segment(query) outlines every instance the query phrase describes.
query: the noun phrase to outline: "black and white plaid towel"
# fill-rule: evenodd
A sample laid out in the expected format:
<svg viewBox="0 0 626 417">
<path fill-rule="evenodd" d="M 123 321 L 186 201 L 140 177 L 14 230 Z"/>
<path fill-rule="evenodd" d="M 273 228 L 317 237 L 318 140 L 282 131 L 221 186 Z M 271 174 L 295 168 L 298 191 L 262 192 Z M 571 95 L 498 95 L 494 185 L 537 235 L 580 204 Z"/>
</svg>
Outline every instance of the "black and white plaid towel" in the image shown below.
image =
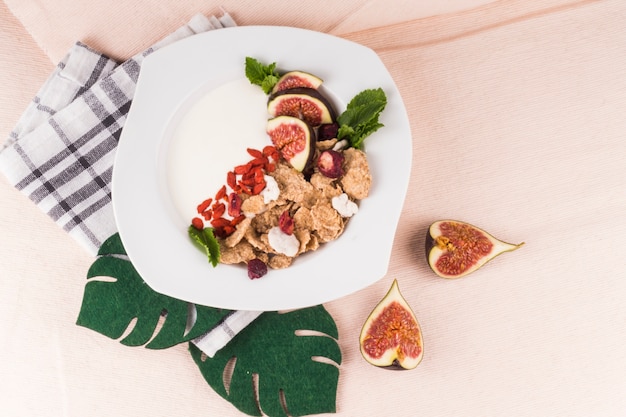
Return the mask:
<svg viewBox="0 0 626 417">
<path fill-rule="evenodd" d="M 111 182 L 115 150 L 130 107 L 142 62 L 146 56 L 163 46 L 197 33 L 235 25 L 234 20 L 225 12 L 221 17 L 196 15 L 186 24 L 147 50 L 118 65 L 115 61 L 81 43 L 77 42 L 44 84 L 21 117 L 10 136 L 0 149 L 0 170 L 15 187 L 24 194 L 91 253 L 95 255 L 103 242 L 117 232 L 112 208 Z M 223 324 L 203 337 L 201 347 L 210 357 L 260 313 L 242 311 L 231 314 Z"/>
</svg>

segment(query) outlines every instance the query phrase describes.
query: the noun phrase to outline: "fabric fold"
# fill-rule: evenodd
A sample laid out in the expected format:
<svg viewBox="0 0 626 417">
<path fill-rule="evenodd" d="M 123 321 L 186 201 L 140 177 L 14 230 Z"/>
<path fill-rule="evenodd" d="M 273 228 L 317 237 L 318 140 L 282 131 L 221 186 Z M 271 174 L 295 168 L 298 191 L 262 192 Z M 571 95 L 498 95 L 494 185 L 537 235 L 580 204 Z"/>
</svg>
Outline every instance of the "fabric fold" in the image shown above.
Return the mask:
<svg viewBox="0 0 626 417">
<path fill-rule="evenodd" d="M 90 252 L 95 255 L 101 244 L 117 231 L 112 211 L 110 182 L 116 147 L 132 100 L 143 58 L 162 47 L 199 32 L 234 25 L 234 21 L 226 13 L 221 18 L 196 15 L 186 24 L 145 51 L 118 65 L 109 58 L 78 41 L 56 69 L 33 100 L 6 142 L 0 155 L 0 169 L 9 181 Z"/>
<path fill-rule="evenodd" d="M 193 16 L 188 23 L 147 49 L 119 65 L 112 59 L 81 42 L 77 42 L 57 66 L 33 99 L 0 150 L 0 170 L 12 185 L 25 195 L 90 253 L 95 256 L 103 242 L 117 232 L 112 205 L 111 182 L 116 148 L 132 101 L 143 60 L 149 54 L 178 40 L 203 32 L 237 25 L 225 11 L 221 17 L 212 16 L 208 18 L 200 14 Z M 219 335 L 213 343 L 211 335 L 205 337 L 215 351 L 227 343 L 235 334 L 231 329 L 242 329 L 258 315 L 235 311 L 229 318 L 237 324 L 229 330 L 227 339 L 223 337 L 224 332 L 213 332 Z"/>
</svg>

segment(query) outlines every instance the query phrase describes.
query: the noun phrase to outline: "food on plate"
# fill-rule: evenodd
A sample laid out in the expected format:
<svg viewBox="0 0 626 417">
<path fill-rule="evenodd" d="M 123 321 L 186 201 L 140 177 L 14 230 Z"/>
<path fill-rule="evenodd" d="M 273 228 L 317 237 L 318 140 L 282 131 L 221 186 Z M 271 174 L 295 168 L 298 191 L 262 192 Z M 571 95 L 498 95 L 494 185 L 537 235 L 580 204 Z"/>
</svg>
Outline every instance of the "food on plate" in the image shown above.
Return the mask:
<svg viewBox="0 0 626 417">
<path fill-rule="evenodd" d="M 396 280 L 394 280 L 390 289 L 369 315 L 362 328 L 359 341 L 361 354 L 367 362 L 378 367 L 401 370 L 413 369 L 421 362 L 423 355 L 423 339 L 420 326 L 414 313 L 400 291 Z"/>
<path fill-rule="evenodd" d="M 263 277 L 267 272 L 267 266 L 264 262 L 259 259 L 255 258 L 250 260 L 247 264 L 248 276 L 251 279 L 257 279 Z"/>
<path fill-rule="evenodd" d="M 319 157 L 317 163 L 317 167 L 320 173 L 329 178 L 339 178 L 345 174 L 343 167 L 343 165 L 345 158 L 342 152 L 337 151 L 333 149 L 329 149 L 322 152 Z"/>
<path fill-rule="evenodd" d="M 445 278 L 460 278 L 480 268 L 489 261 L 500 254 L 517 249 L 524 244 L 512 244 L 501 241 L 485 231 L 468 223 L 454 220 L 442 220 L 432 223 L 428 229 L 426 240 L 426 254 L 429 266 L 439 276 Z"/>
<path fill-rule="evenodd" d="M 271 92 L 276 93 L 284 90 L 301 87 L 316 89 L 323 83 L 323 80 L 312 74 L 301 71 L 289 71 L 281 76 L 277 81 Z"/>
<path fill-rule="evenodd" d="M 316 140 L 315 133 L 310 125 L 300 118 L 287 115 L 280 115 L 269 120 L 267 124 L 267 133 L 276 149 L 280 152 L 281 156 L 295 169 L 301 173 L 304 169 L 309 166 L 314 154 Z"/>
<path fill-rule="evenodd" d="M 268 118 L 266 126 L 268 144 L 261 149 L 246 149 L 251 159 L 226 173 L 225 183 L 216 193 L 197 205 L 197 215 L 192 220 L 188 231 L 194 242 L 204 250 L 211 264 L 247 264 L 249 278 L 254 279 L 264 276 L 268 268 L 277 269 L 289 267 L 295 258 L 341 236 L 350 218 L 358 212 L 358 202 L 369 195 L 372 177 L 362 141 L 382 126 L 378 119 L 387 102 L 383 89 L 364 90 L 351 100 L 343 113 L 338 116 L 331 102 L 321 91 L 322 80 L 317 76 L 301 71 L 290 71 L 280 76 L 275 64 L 265 65 L 252 58 L 246 58 L 246 76 L 252 84 L 259 85 L 268 96 Z"/>
<path fill-rule="evenodd" d="M 334 122 L 336 118 L 335 112 L 331 103 L 316 89 L 300 87 L 280 91 L 271 95 L 268 102 L 268 113 L 274 117 L 283 115 L 296 117 L 304 121 L 312 127 L 316 127 L 325 124 L 329 124 Z"/>
</svg>

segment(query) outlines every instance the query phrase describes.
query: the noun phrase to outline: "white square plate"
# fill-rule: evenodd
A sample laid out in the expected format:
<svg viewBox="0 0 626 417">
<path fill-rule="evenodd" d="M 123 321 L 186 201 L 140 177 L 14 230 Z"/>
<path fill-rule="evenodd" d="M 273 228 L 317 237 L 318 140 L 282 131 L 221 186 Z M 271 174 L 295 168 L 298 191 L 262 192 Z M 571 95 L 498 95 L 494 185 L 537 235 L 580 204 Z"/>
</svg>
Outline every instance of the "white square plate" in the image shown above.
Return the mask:
<svg viewBox="0 0 626 417">
<path fill-rule="evenodd" d="M 142 65 L 135 96 L 121 136 L 113 172 L 113 203 L 118 229 L 129 258 L 146 283 L 156 291 L 172 297 L 203 305 L 231 309 L 271 311 L 306 307 L 334 300 L 370 285 L 386 275 L 395 234 L 408 185 L 412 156 L 411 134 L 407 114 L 395 83 L 376 53 L 365 47 L 337 37 L 307 30 L 286 27 L 244 26 L 216 30 L 192 36 L 160 49 L 147 57 Z M 262 279 L 250 280 L 244 265 L 219 265 L 213 269 L 204 254 L 193 245 L 187 233 L 191 218 L 182 214 L 172 176 L 173 168 L 169 156 L 177 147 L 172 138 L 185 114 L 206 94 L 223 85 L 245 78 L 245 57 L 252 57 L 264 63 L 276 62 L 280 71 L 301 70 L 317 75 L 324 80 L 324 89 L 331 95 L 340 114 L 350 99 L 364 89 L 383 88 L 389 103 L 379 119 L 385 126 L 366 139 L 365 145 L 372 176 L 370 195 L 360 202 L 359 212 L 349 221 L 343 234 L 336 240 L 298 258 L 287 269 L 271 270 Z M 233 167 L 248 160 L 241 160 L 246 148 L 259 145 L 232 144 L 232 153 L 210 152 L 203 156 L 202 176 L 185 184 L 206 193 L 207 179 L 223 182 L 226 174 L 223 165 Z M 206 133 L 208 142 L 220 140 L 209 129 Z"/>
</svg>

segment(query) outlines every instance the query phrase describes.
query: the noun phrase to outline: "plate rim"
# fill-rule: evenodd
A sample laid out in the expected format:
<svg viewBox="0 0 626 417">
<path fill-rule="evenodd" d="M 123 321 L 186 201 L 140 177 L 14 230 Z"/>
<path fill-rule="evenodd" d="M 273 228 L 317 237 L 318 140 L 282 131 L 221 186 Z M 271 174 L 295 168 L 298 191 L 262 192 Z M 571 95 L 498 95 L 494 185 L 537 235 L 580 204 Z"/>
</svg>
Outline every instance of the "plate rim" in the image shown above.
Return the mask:
<svg viewBox="0 0 626 417">
<path fill-rule="evenodd" d="M 151 274 L 146 255 L 138 248 L 136 232 L 128 226 L 129 217 L 140 215 L 139 210 L 128 212 L 128 204 L 123 204 L 123 199 L 115 198 L 116 193 L 127 194 L 129 190 L 124 190 L 129 168 L 133 163 L 127 153 L 133 149 L 128 138 L 137 133 L 137 126 L 146 123 L 146 115 L 141 113 L 144 109 L 140 108 L 151 94 L 146 88 L 147 77 L 154 77 L 154 67 L 173 56 L 179 58 L 189 51 L 197 43 L 211 42 L 221 38 L 242 37 L 248 40 L 262 32 L 265 37 L 271 32 L 296 38 L 304 36 L 309 41 L 318 40 L 360 51 L 369 55 L 386 75 L 385 88 L 389 103 L 383 115 L 387 115 L 391 103 L 396 113 L 395 121 L 403 124 L 399 130 L 408 135 L 407 142 L 412 142 L 408 116 L 396 85 L 383 63 L 374 51 L 364 46 L 336 36 L 305 29 L 282 26 L 239 26 L 200 33 L 181 40 L 157 50 L 145 57 L 137 84 L 136 94 L 119 141 L 112 177 L 113 207 L 120 236 L 131 261 L 148 285 L 158 292 L 193 303 L 221 308 L 270 311 L 307 307 L 335 300 L 366 287 L 381 279 L 387 272 L 389 265 L 393 243 L 400 218 L 400 214 L 406 195 L 411 168 L 412 146 L 405 146 L 399 160 L 404 170 L 405 178 L 398 178 L 396 190 L 400 193 L 397 200 L 397 207 L 391 209 L 391 216 L 395 218 L 392 232 L 387 232 L 388 236 L 380 252 L 380 260 L 367 268 L 376 277 L 362 280 L 362 286 L 342 287 L 334 296 L 323 291 L 315 293 L 316 288 L 306 288 L 314 293 L 305 296 L 301 294 L 291 301 L 287 296 L 279 302 L 269 302 L 259 299 L 255 301 L 223 300 L 221 296 L 203 296 L 193 292 L 185 291 L 183 296 L 178 291 L 175 295 Z M 262 280 L 249 281 L 245 273 L 245 269 L 240 268 L 238 272 L 246 282 L 255 287 L 255 291 L 267 291 L 270 274 L 277 274 L 276 270 L 271 270 Z M 154 184 L 149 184 L 145 192 L 157 193 L 162 197 L 156 178 Z M 361 201 L 362 210 L 374 202 L 371 196 Z M 158 177 L 158 161 L 146 162 L 154 164 L 151 168 Z M 365 88 L 376 88 L 378 85 L 358 86 L 359 91 Z M 274 60 L 279 63 L 288 61 L 280 58 L 279 53 Z M 350 222 L 358 224 L 359 212 Z M 190 245 L 186 250 L 202 254 Z M 297 289 L 287 286 L 287 292 L 292 291 L 292 296 Z M 305 264 L 305 256 L 294 261 Z M 157 146 L 165 139 L 161 137 L 157 139 Z M 205 266 L 209 271 L 214 269 L 207 263 Z M 176 109 L 170 108 L 170 118 Z M 230 266 L 219 264 L 218 269 Z M 295 271 L 295 264 L 287 269 Z M 319 250 L 331 250 L 330 246 Z M 243 75 L 243 62 L 241 62 L 241 72 Z M 162 107 L 159 111 L 168 113 Z M 347 101 L 350 97 L 341 97 Z M 338 241 L 346 237 L 341 235 Z M 327 83 L 333 84 L 330 78 Z M 328 242 L 329 246 L 336 242 Z"/>
</svg>

